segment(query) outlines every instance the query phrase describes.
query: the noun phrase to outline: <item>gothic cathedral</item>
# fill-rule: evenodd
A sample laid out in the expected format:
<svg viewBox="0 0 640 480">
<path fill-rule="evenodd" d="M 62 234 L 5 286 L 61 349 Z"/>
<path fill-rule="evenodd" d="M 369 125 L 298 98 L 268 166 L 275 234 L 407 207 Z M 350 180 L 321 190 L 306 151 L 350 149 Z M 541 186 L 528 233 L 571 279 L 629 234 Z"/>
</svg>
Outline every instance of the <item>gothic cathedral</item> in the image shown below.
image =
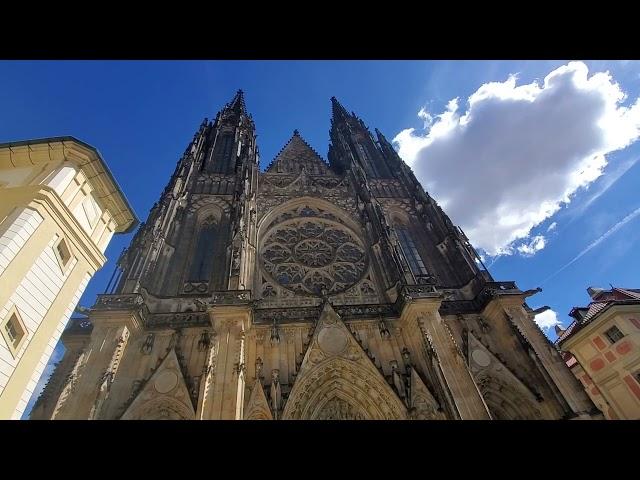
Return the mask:
<svg viewBox="0 0 640 480">
<path fill-rule="evenodd" d="M 66 351 L 32 413 L 31 419 L 414 419 L 535 419 L 596 418 L 597 410 L 533 319 L 535 313 L 524 300 L 539 290 L 520 291 L 513 281 L 494 281 L 465 236 L 422 187 L 388 141 L 377 129 L 375 138 L 363 121 L 333 98 L 328 163 L 296 131 L 269 166 L 261 173 L 254 125 L 240 90 L 211 123 L 206 118 L 181 158 L 168 185 L 120 259 L 118 273 L 108 294 L 100 295 L 87 320 L 73 320 L 62 337 Z"/>
</svg>

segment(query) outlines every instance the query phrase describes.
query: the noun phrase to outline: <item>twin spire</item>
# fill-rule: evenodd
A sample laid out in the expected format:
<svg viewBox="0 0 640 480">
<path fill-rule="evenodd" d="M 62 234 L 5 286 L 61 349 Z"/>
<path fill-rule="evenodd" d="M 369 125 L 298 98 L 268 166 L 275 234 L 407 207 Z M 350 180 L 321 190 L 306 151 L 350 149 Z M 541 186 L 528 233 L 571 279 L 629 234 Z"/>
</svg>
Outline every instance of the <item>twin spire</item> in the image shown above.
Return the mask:
<svg viewBox="0 0 640 480">
<path fill-rule="evenodd" d="M 230 110 L 240 114 L 248 115 L 245 102 L 243 89 L 239 89 L 229 103 L 225 105 L 225 110 Z M 355 117 L 355 114 L 349 114 L 347 110 L 342 106 L 335 96 L 331 96 L 332 108 L 332 123 L 337 120 L 344 120 L 350 117 Z M 298 129 L 294 130 L 294 135 L 299 135 Z"/>
<path fill-rule="evenodd" d="M 299 169 L 300 166 L 295 167 L 292 161 L 296 155 L 301 155 L 306 166 L 315 170 L 324 170 L 328 165 L 317 152 L 302 138 L 299 131 L 295 129 L 292 136 L 267 168 L 267 171 L 285 171 L 295 168 Z M 331 125 L 347 122 L 357 118 L 354 112 L 350 114 L 338 100 L 335 96 L 331 96 L 332 112 Z M 239 89 L 236 93 L 231 101 L 225 105 L 223 111 L 231 112 L 249 117 L 246 107 L 243 90 Z M 377 130 L 378 136 L 382 141 L 387 141 Z"/>
</svg>

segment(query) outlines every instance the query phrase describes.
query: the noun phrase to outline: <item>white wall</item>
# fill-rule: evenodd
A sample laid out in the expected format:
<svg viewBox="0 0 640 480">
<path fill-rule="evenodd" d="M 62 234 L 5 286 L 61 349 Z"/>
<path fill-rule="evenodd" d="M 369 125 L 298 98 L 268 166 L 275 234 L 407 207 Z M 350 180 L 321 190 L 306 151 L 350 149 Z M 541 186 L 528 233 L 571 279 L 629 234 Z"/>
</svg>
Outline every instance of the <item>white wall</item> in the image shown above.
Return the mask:
<svg viewBox="0 0 640 480">
<path fill-rule="evenodd" d="M 27 337 L 14 358 L 4 340 L 0 341 L 0 370 L 4 375 L 0 383 L 0 392 L 2 391 L 33 337 L 60 291 L 69 274 L 77 264 L 77 258 L 72 258 L 63 272 L 55 254 L 54 248 L 59 238 L 56 234 L 34 263 L 11 296 L 9 300 L 0 310 L 0 318 L 5 318 L 8 314 L 11 307 L 15 305 L 27 329 Z M 19 418 L 26 405 L 26 401 L 21 400 L 18 405 L 20 412 Z"/>
<path fill-rule="evenodd" d="M 37 211 L 27 208 L 15 211 L 0 224 L 0 276 L 34 232 L 37 227 L 42 223 L 43 218 Z"/>
<path fill-rule="evenodd" d="M 17 408 L 11 419 L 19 419 L 21 418 L 25 408 L 28 403 L 53 352 L 63 332 L 91 277 L 90 273 L 86 273 L 58 324 L 54 333 L 51 337 L 31 378 L 22 396 Z"/>
</svg>

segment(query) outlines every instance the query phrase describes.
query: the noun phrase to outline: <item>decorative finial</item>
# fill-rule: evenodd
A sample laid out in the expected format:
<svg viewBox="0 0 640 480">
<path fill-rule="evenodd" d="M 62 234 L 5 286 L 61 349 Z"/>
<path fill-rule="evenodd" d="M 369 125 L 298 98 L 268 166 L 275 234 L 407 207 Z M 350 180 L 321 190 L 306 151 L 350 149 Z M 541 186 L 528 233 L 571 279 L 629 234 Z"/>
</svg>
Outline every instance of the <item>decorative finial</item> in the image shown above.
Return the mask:
<svg viewBox="0 0 640 480">
<path fill-rule="evenodd" d="M 294 129 L 293 134 L 295 136 L 299 136 L 299 131 L 296 129 Z"/>
</svg>

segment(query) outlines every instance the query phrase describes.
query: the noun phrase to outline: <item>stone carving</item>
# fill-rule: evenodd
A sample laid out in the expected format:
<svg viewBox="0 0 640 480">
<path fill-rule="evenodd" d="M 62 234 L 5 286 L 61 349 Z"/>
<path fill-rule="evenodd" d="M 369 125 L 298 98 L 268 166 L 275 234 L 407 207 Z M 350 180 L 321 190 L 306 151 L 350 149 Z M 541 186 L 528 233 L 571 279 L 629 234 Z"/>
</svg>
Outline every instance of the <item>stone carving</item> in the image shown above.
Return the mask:
<svg viewBox="0 0 640 480">
<path fill-rule="evenodd" d="M 322 408 L 313 418 L 313 420 L 363 420 L 367 419 L 366 414 L 341 398 L 335 397 L 326 403 Z"/>
<path fill-rule="evenodd" d="M 387 339 L 391 337 L 391 335 L 385 324 L 384 320 L 381 319 L 378 325 L 381 337 Z"/>
<path fill-rule="evenodd" d="M 271 408 L 275 419 L 279 419 L 279 415 L 282 405 L 282 393 L 279 378 L 279 370 L 277 369 L 272 370 L 270 394 L 271 400 Z"/>
<path fill-rule="evenodd" d="M 146 338 L 144 343 L 141 348 L 141 352 L 146 355 L 150 354 L 152 350 L 154 342 L 155 335 L 153 333 L 149 333 Z"/>
<path fill-rule="evenodd" d="M 198 351 L 205 351 L 209 348 L 211 343 L 209 335 L 209 334 L 206 330 L 201 333 L 201 336 L 198 342 Z"/>
<path fill-rule="evenodd" d="M 115 346 L 110 362 L 101 378 L 99 382 L 99 389 L 91 410 L 89 416 L 90 420 L 99 418 L 103 406 L 109 395 L 113 381 L 116 375 L 130 335 L 129 331 L 126 327 L 122 327 Z"/>
<path fill-rule="evenodd" d="M 398 369 L 398 364 L 396 360 L 392 360 L 390 363 L 392 370 L 392 381 L 400 398 L 404 399 L 407 397 L 405 383 L 403 378 Z"/>
<path fill-rule="evenodd" d="M 190 294 L 207 294 L 209 287 L 209 281 L 200 281 L 196 282 L 190 281 L 184 283 L 183 289 L 183 293 Z"/>
<path fill-rule="evenodd" d="M 246 303 L 251 300 L 251 290 L 228 290 L 230 291 L 214 292 L 212 294 L 210 303 L 211 305 L 220 304 L 242 304 Z"/>
<path fill-rule="evenodd" d="M 276 321 L 274 318 L 271 330 L 270 341 L 272 345 L 276 345 L 280 343 L 280 338 L 278 326 Z"/>
<path fill-rule="evenodd" d="M 141 294 L 136 294 L 99 295 L 94 308 L 97 309 L 119 309 L 137 307 L 143 304 L 143 298 Z"/>
<path fill-rule="evenodd" d="M 366 419 L 395 419 L 406 418 L 406 408 L 393 390 L 353 337 L 333 308 L 326 302 L 319 319 L 282 415 L 284 419 L 315 418 L 320 417 L 327 399 L 337 397 L 346 401 Z M 336 415 L 335 411 L 331 408 L 331 415 Z"/>
<path fill-rule="evenodd" d="M 197 326 L 205 326 L 210 324 L 209 315 L 205 312 L 184 312 L 182 313 L 167 313 L 150 315 L 146 322 L 145 322 L 148 327 L 171 327 L 175 328 Z"/>
<path fill-rule="evenodd" d="M 245 419 L 250 420 L 272 420 L 273 418 L 265 393 L 259 378 L 257 378 L 251 390 L 251 394 L 245 412 Z"/>
<path fill-rule="evenodd" d="M 329 294 L 340 293 L 352 287 L 362 278 L 366 270 L 367 257 L 363 244 L 352 231 L 332 219 L 327 219 L 326 215 L 315 217 L 312 222 L 304 219 L 311 215 L 304 216 L 306 212 L 303 208 L 295 213 L 299 216 L 279 222 L 266 234 L 262 250 L 262 259 L 264 270 L 280 285 L 296 293 L 320 296 L 323 289 Z"/>
<path fill-rule="evenodd" d="M 255 375 L 256 379 L 258 379 L 262 378 L 262 374 L 263 362 L 260 356 L 256 358 L 255 367 Z"/>
<path fill-rule="evenodd" d="M 408 370 L 412 365 L 409 350 L 405 347 L 404 347 L 401 352 L 402 357 L 405 365 Z"/>
<path fill-rule="evenodd" d="M 175 350 L 171 349 L 151 376 L 144 387 L 139 392 L 128 406 L 121 418 L 125 419 L 148 420 L 171 420 L 194 419 L 195 413 L 192 402 L 192 394 L 187 387 Z M 193 397 L 197 399 L 197 392 Z"/>
</svg>

